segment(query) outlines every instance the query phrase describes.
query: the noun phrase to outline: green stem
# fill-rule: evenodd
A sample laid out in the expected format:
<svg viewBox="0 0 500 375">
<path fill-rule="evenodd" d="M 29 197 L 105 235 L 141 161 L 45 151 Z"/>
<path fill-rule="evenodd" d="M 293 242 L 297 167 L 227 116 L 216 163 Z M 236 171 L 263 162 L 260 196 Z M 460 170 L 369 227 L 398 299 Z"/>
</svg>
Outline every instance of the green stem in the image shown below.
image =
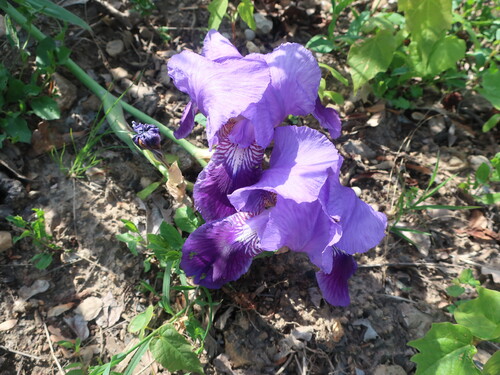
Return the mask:
<svg viewBox="0 0 500 375">
<path fill-rule="evenodd" d="M 162 134 L 186 150 L 202 167 L 207 164 L 206 160 L 210 155 L 206 149 L 199 148 L 184 139 L 176 139 L 172 130 L 125 102 L 115 97 L 95 81 L 69 57 L 62 65 L 64 66 L 81 82 L 102 101 L 107 113 L 106 116 L 110 114 L 114 114 L 114 118 L 110 121 L 115 123 L 113 129 L 118 137 L 133 149 L 137 149 L 132 141 L 130 137 L 130 130 L 122 115 L 118 114 L 114 107 L 118 103 L 125 110 L 142 122 L 157 125 Z M 19 11 L 6 1 L 1 1 L 0 6 L 5 12 L 39 42 L 45 39 L 47 36 L 34 26 L 28 23 L 26 17 L 22 15 Z M 150 157 L 146 156 L 150 161 Z"/>
</svg>

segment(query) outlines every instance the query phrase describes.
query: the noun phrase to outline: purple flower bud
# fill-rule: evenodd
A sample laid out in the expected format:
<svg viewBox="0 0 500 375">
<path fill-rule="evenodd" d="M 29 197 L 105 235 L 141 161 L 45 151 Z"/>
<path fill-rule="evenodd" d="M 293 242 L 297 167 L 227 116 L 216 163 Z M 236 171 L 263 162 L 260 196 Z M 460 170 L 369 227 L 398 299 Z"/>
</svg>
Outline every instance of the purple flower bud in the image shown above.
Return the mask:
<svg viewBox="0 0 500 375">
<path fill-rule="evenodd" d="M 160 149 L 161 139 L 159 129 L 155 125 L 138 123 L 132 120 L 132 126 L 133 130 L 138 134 L 133 135 L 133 140 L 135 144 L 142 148 L 152 150 L 156 150 Z"/>
</svg>

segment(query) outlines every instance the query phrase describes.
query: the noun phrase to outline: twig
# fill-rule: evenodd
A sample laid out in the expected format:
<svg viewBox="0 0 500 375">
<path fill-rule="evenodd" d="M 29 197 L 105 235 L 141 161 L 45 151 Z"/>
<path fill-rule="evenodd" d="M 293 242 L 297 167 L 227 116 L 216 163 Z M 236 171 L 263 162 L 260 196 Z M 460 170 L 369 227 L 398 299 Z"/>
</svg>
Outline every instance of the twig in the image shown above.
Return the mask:
<svg viewBox="0 0 500 375">
<path fill-rule="evenodd" d="M 152 361 L 137 373 L 136 375 L 140 375 L 141 374 L 150 368 L 151 366 L 155 361 L 156 360 L 152 360 Z"/>
<path fill-rule="evenodd" d="M 391 299 L 393 299 L 397 301 L 403 302 L 414 303 L 414 304 L 418 302 L 409 299 L 397 296 L 394 296 L 386 294 L 379 294 L 379 296 L 385 297 Z"/>
<path fill-rule="evenodd" d="M 286 369 L 293 359 L 295 355 L 295 351 L 294 353 L 291 353 L 289 357 L 283 365 L 276 373 L 276 375 L 278 375 L 280 374 Z"/>
<path fill-rule="evenodd" d="M 16 354 L 33 359 L 38 360 L 45 360 L 41 357 L 37 356 L 22 352 L 12 349 L 10 349 L 2 345 L 0 345 L 0 349 Z"/>
<path fill-rule="evenodd" d="M 44 321 L 44 323 L 43 324 L 45 333 L 47 338 L 47 339 L 50 349 L 52 357 L 56 364 L 59 370 L 62 375 L 66 375 L 56 356 L 55 355 L 54 349 L 51 341 L 47 326 Z"/>
<path fill-rule="evenodd" d="M 418 263 L 408 262 L 402 262 L 400 263 L 385 263 L 375 264 L 359 265 L 358 268 L 370 268 L 393 267 L 438 267 L 436 268 L 443 267 L 455 268 L 460 267 L 460 266 L 452 264 L 446 264 L 427 262 Z"/>
</svg>

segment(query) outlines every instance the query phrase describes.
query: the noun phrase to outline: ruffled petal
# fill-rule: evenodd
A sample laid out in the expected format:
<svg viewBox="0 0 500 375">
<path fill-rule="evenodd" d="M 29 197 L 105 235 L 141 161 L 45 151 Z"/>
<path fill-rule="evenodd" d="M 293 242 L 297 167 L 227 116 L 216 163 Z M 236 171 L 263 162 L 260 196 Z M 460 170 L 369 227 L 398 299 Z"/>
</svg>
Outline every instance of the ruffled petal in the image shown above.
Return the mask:
<svg viewBox="0 0 500 375">
<path fill-rule="evenodd" d="M 328 107 L 323 106 L 319 97 L 317 97 L 314 110 L 313 115 L 319 122 L 322 127 L 329 131 L 330 135 L 333 139 L 338 138 L 341 134 L 341 127 L 342 127 L 339 115 L 335 109 Z"/>
<path fill-rule="evenodd" d="M 329 169 L 333 168 L 337 170 L 340 166 L 342 159 L 333 144 L 323 135 L 315 130 L 305 127 L 286 126 L 275 129 L 275 142 L 270 161 L 270 168 L 263 173 L 259 181 L 253 185 L 239 189 L 230 195 L 229 200 L 237 210 L 246 211 L 247 205 L 251 205 L 249 197 L 255 195 L 250 192 L 257 190 L 265 190 L 278 194 L 284 198 L 291 199 L 298 203 L 311 202 L 317 199 L 320 191 L 329 174 Z"/>
<path fill-rule="evenodd" d="M 194 119 L 198 109 L 196 105 L 193 101 L 189 101 L 184 109 L 183 114 L 180 121 L 180 125 L 178 129 L 174 132 L 174 136 L 178 139 L 184 138 L 192 132 L 195 123 Z"/>
<path fill-rule="evenodd" d="M 256 232 L 247 222 L 251 217 L 246 213 L 237 213 L 222 220 L 204 224 L 192 233 L 185 242 L 182 252 L 181 266 L 187 276 L 193 277 L 195 283 L 209 288 L 219 288 L 226 283 L 237 279 L 246 273 L 252 261 L 253 256 L 261 252 Z"/>
<path fill-rule="evenodd" d="M 242 58 L 242 56 L 231 42 L 214 29 L 211 29 L 207 34 L 204 40 L 204 43 L 202 51 L 202 55 L 213 61 L 218 62 L 222 62 L 229 59 L 237 59 Z"/>
<path fill-rule="evenodd" d="M 322 271 L 316 273 L 318 284 L 326 301 L 332 305 L 337 306 L 345 306 L 349 305 L 350 301 L 348 286 L 348 280 L 355 272 L 357 268 L 357 264 L 352 256 L 335 249 L 333 252 L 333 265 L 331 273 L 326 273 Z"/>
<path fill-rule="evenodd" d="M 358 198 L 352 189 L 341 185 L 338 179 L 338 175 L 333 174 L 325 185 L 320 198 L 329 214 L 338 221 L 342 228 L 342 236 L 335 246 L 349 254 L 360 253 L 365 252 L 378 245 L 385 235 L 385 230 L 387 223 L 387 218 L 383 213 L 375 211 L 372 207 Z"/>
<path fill-rule="evenodd" d="M 270 53 L 265 55 L 257 54 L 250 54 L 244 59 L 257 60 L 264 60 L 269 67 L 271 78 L 271 84 L 265 93 L 261 101 L 249 107 L 244 116 L 250 119 L 254 125 L 257 144 L 265 148 L 271 143 L 273 134 L 272 130 L 282 122 L 287 115 L 306 115 L 314 111 L 321 74 L 318 64 L 310 52 L 301 45 L 294 43 L 287 43 L 280 46 Z"/>
<path fill-rule="evenodd" d="M 271 53 L 263 55 L 270 69 L 272 86 L 278 94 L 273 97 L 283 109 L 283 117 L 289 114 L 296 115 L 306 115 L 313 112 L 320 82 L 321 76 L 321 72 L 317 62 L 312 55 L 312 53 L 298 43 L 287 43 L 278 47 Z"/>
<path fill-rule="evenodd" d="M 269 218 L 265 229 L 259 235 L 261 246 L 264 250 L 273 251 L 285 246 L 294 251 L 307 253 L 313 263 L 317 265 L 323 272 L 330 272 L 332 268 L 332 259 L 330 243 L 337 242 L 341 235 L 341 228 L 323 209 L 322 205 L 317 201 L 309 203 L 297 203 L 293 200 L 289 200 L 278 197 L 275 206 L 269 209 Z"/>
<path fill-rule="evenodd" d="M 270 82 L 269 70 L 265 62 L 256 60 L 234 59 L 227 60 L 222 63 L 216 63 L 207 58 L 189 51 L 185 51 L 172 57 L 168 63 L 169 74 L 177 88 L 190 96 L 199 109 L 207 118 L 207 137 L 211 146 L 215 143 L 216 135 L 220 128 L 233 118 L 237 118 L 241 114 L 252 104 L 260 101 Z"/>
<path fill-rule="evenodd" d="M 265 151 L 254 143 L 248 147 L 242 148 L 235 144 L 230 142 L 228 138 L 222 138 L 211 159 L 208 164 L 199 175 L 195 184 L 193 194 L 196 207 L 206 221 L 218 220 L 237 212 L 227 197 L 236 189 L 253 184 L 258 180 L 262 172 L 262 163 Z"/>
</svg>

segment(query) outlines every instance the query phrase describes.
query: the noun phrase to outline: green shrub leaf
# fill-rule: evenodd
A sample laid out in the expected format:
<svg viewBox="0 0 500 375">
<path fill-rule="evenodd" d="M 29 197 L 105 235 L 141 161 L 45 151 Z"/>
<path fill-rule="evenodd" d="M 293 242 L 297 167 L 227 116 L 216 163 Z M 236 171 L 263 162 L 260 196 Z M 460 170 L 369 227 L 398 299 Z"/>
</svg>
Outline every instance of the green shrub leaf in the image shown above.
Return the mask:
<svg viewBox="0 0 500 375">
<path fill-rule="evenodd" d="M 473 300 L 465 302 L 457 308 L 454 315 L 457 322 L 470 330 L 473 335 L 483 340 L 492 340 L 500 338 L 500 292 L 481 287 L 477 287 L 479 296 Z"/>
<path fill-rule="evenodd" d="M 181 235 L 177 229 L 171 225 L 166 223 L 167 222 L 163 222 L 160 226 L 160 233 L 163 238 L 173 250 L 181 250 L 183 245 L 184 241 Z"/>
<path fill-rule="evenodd" d="M 34 113 L 41 118 L 45 120 L 54 120 L 60 118 L 60 112 L 59 108 L 57 104 L 53 99 L 46 96 L 43 96 L 32 99 L 30 103 Z"/>
<path fill-rule="evenodd" d="M 200 225 L 200 221 L 193 211 L 190 207 L 185 206 L 180 208 L 176 210 L 174 217 L 174 221 L 178 228 L 185 232 L 190 233 L 194 232 Z"/>
<path fill-rule="evenodd" d="M 252 1 L 250 0 L 242 0 L 238 6 L 237 9 L 238 13 L 242 19 L 248 26 L 250 29 L 255 30 L 256 28 L 256 24 L 253 15 L 254 11 L 254 7 Z"/>
<path fill-rule="evenodd" d="M 223 18 L 227 11 L 228 5 L 228 0 L 212 0 L 212 1 L 207 8 L 210 14 L 208 24 L 208 28 L 218 30 Z"/>
<path fill-rule="evenodd" d="M 158 336 L 154 337 L 150 344 L 150 350 L 156 360 L 169 371 L 172 372 L 180 370 L 189 371 L 203 374 L 204 373 L 200 362 L 197 355 L 192 351 L 192 347 L 182 335 L 177 332 L 171 324 L 166 324 L 159 332 Z"/>
<path fill-rule="evenodd" d="M 430 76 L 435 76 L 446 70 L 456 67 L 456 62 L 464 58 L 466 50 L 466 46 L 465 41 L 454 36 L 446 36 L 436 42 L 429 58 L 426 74 Z"/>
<path fill-rule="evenodd" d="M 409 342 L 408 345 L 421 351 L 410 359 L 417 364 L 417 370 L 415 375 L 477 375 L 481 374 L 472 361 L 472 357 L 477 351 L 473 343 L 473 336 L 467 328 L 446 322 L 447 323 L 434 323 L 429 331 L 423 338 Z"/>
<path fill-rule="evenodd" d="M 153 316 L 154 308 L 154 306 L 150 305 L 145 311 L 139 314 L 133 318 L 132 319 L 129 324 L 128 329 L 129 332 L 134 333 L 138 332 L 142 330 L 147 327 Z"/>
<path fill-rule="evenodd" d="M 374 77 L 378 72 L 384 72 L 388 69 L 393 57 L 396 47 L 396 43 L 394 35 L 390 31 L 382 30 L 373 37 L 365 40 L 358 44 L 354 44 L 351 48 L 348 55 L 348 63 L 351 68 L 350 70 L 353 82 L 355 92 L 365 83 Z"/>
<path fill-rule="evenodd" d="M 483 368 L 483 375 L 495 375 L 500 374 L 500 351 L 496 351 L 493 355 L 486 363 Z"/>
<path fill-rule="evenodd" d="M 498 109 L 500 109 L 500 93 L 498 89 L 500 86 L 500 69 L 496 68 L 495 65 L 482 75 L 482 81 L 481 86 L 477 91 L 489 101 Z"/>
</svg>

